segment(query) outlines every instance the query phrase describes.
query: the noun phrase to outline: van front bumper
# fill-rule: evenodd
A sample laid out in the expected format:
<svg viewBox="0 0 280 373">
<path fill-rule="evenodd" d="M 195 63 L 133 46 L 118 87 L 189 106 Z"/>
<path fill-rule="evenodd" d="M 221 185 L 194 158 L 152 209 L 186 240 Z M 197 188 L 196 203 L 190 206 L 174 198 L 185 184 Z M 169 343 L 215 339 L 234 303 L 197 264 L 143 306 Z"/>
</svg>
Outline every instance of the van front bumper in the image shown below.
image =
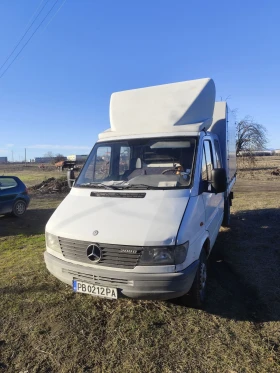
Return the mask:
<svg viewBox="0 0 280 373">
<path fill-rule="evenodd" d="M 56 277 L 60 280 L 72 286 L 73 280 L 77 280 L 92 284 L 117 288 L 119 297 L 127 297 L 136 299 L 165 300 L 179 297 L 187 293 L 190 289 L 194 280 L 198 265 L 198 261 L 193 262 L 190 266 L 180 272 L 172 273 L 140 273 L 111 270 L 107 268 L 105 269 L 101 267 L 97 268 L 88 267 L 72 263 L 59 259 L 45 251 L 44 256 L 47 269 Z"/>
</svg>

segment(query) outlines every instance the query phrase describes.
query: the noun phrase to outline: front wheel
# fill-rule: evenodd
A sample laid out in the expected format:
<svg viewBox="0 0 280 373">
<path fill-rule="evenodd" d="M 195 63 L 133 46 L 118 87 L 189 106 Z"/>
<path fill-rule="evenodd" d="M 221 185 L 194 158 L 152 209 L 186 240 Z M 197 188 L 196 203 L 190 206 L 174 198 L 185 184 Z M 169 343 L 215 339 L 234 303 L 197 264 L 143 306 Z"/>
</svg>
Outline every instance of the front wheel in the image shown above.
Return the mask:
<svg viewBox="0 0 280 373">
<path fill-rule="evenodd" d="M 12 214 L 17 217 L 21 217 L 25 214 L 27 206 L 26 202 L 23 200 L 18 200 L 14 203 L 13 207 Z"/>
<path fill-rule="evenodd" d="M 188 306 L 195 308 L 202 308 L 205 300 L 205 294 L 207 279 L 207 258 L 204 250 L 203 248 L 200 256 L 198 268 L 191 288 L 189 292 L 181 297 L 181 302 L 182 300 L 183 305 Z"/>
</svg>

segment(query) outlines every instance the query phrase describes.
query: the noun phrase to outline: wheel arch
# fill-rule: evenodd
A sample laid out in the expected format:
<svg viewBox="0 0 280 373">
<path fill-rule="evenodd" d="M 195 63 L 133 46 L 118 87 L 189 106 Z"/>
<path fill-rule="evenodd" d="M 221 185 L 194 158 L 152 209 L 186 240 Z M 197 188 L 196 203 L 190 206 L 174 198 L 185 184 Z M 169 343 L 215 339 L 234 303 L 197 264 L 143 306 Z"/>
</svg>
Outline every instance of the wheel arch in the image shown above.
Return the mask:
<svg viewBox="0 0 280 373">
<path fill-rule="evenodd" d="M 206 254 L 207 258 L 209 257 L 211 249 L 210 246 L 210 240 L 208 236 L 207 238 L 204 242 L 202 246 L 202 250 L 200 251 L 204 250 Z"/>
</svg>

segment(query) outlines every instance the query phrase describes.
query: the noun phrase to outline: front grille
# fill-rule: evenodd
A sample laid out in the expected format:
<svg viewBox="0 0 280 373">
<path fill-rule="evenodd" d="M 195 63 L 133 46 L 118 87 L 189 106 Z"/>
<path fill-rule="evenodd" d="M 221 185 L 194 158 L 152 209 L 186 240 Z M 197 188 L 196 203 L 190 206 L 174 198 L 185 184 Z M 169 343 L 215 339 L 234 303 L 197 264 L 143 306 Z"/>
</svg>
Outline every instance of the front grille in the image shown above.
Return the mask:
<svg viewBox="0 0 280 373">
<path fill-rule="evenodd" d="M 103 266 L 120 268 L 129 269 L 133 269 L 138 263 L 143 249 L 142 247 L 126 246 L 115 245 L 98 243 L 101 249 L 102 253 L 102 259 L 97 263 L 92 262 L 87 256 L 87 250 L 88 246 L 92 244 L 92 242 L 82 241 L 75 240 L 58 237 L 59 239 L 60 246 L 63 256 L 67 259 L 73 260 L 89 264 L 94 264 L 97 266 Z"/>
<path fill-rule="evenodd" d="M 81 280 L 87 282 L 93 283 L 97 285 L 113 286 L 117 287 L 121 287 L 124 285 L 133 286 L 134 283 L 133 280 L 124 279 L 118 278 L 101 276 L 89 273 L 80 272 L 66 269 L 62 268 L 62 272 L 67 273 L 73 276 L 73 279 L 77 280 Z"/>
</svg>

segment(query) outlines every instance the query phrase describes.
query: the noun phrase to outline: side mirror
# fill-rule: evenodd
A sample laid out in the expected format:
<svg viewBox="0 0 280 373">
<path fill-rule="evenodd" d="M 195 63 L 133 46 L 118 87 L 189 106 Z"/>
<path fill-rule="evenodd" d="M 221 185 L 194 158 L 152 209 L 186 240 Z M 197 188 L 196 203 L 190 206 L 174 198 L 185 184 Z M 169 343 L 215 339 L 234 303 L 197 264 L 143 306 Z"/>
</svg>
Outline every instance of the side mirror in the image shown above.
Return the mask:
<svg viewBox="0 0 280 373">
<path fill-rule="evenodd" d="M 72 169 L 68 170 L 67 171 L 67 180 L 69 188 L 72 188 L 73 185 L 75 180 L 74 170 Z"/>
<path fill-rule="evenodd" d="M 227 178 L 226 171 L 224 168 L 220 168 L 218 169 L 213 169 L 212 172 L 212 181 L 211 183 L 213 190 L 214 193 L 221 193 L 226 191 L 227 187 Z"/>
</svg>

